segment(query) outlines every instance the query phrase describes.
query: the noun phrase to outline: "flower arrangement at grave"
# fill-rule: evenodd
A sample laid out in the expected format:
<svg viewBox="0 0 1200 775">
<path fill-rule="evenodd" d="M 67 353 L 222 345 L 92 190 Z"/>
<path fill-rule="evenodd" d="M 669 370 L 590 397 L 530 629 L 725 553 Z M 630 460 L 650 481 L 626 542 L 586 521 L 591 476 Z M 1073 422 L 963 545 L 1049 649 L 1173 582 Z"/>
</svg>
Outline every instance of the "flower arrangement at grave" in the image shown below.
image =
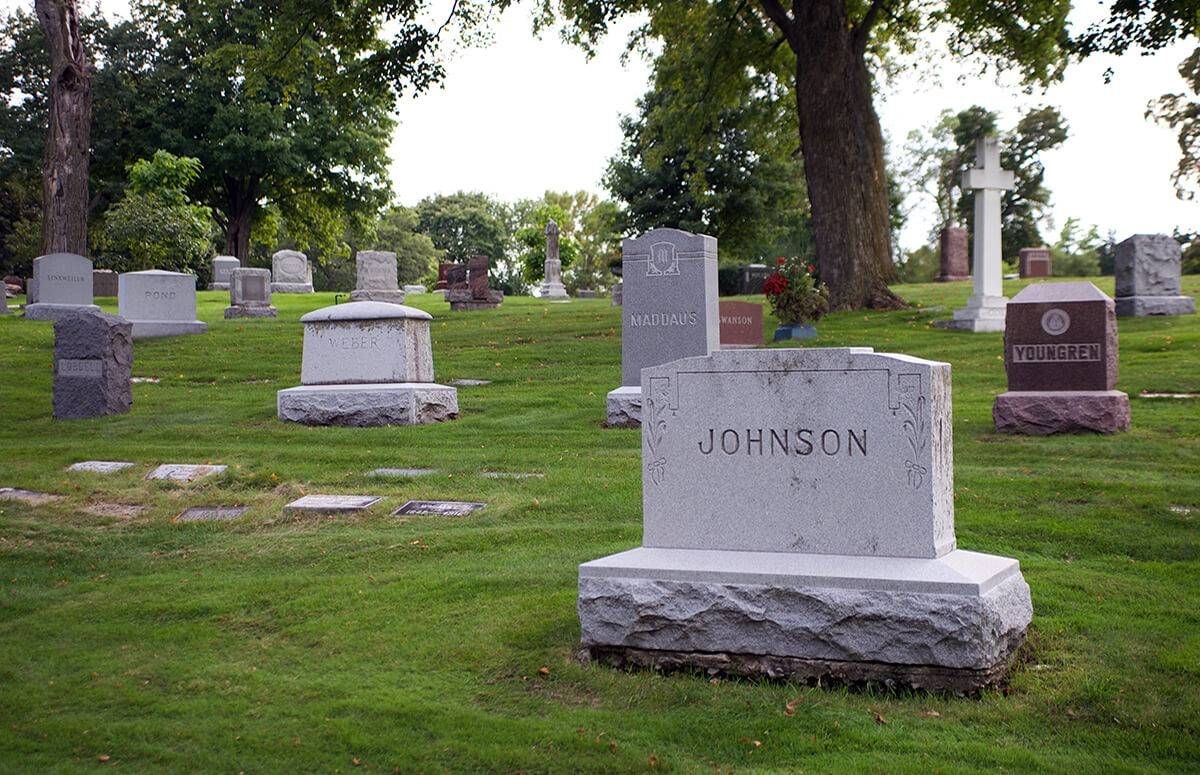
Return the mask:
<svg viewBox="0 0 1200 775">
<path fill-rule="evenodd" d="M 829 295 L 827 287 L 816 278 L 814 265 L 807 260 L 797 257 L 779 257 L 777 261 L 776 271 L 767 277 L 764 286 L 764 292 L 774 314 L 783 326 L 795 326 L 809 324 L 816 321 L 829 310 Z"/>
</svg>

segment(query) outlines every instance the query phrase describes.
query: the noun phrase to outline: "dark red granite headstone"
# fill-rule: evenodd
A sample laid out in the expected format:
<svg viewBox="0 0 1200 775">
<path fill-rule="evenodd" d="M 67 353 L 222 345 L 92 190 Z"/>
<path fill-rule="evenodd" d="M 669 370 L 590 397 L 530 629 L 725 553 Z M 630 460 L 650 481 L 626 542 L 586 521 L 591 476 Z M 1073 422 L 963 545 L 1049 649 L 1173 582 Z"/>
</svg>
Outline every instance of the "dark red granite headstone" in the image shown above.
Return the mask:
<svg viewBox="0 0 1200 775">
<path fill-rule="evenodd" d="M 719 305 L 720 327 L 720 345 L 723 349 L 752 348 L 762 347 L 763 341 L 763 308 L 761 304 L 737 301 L 720 301 Z"/>
<path fill-rule="evenodd" d="M 1114 301 L 1089 282 L 1067 283 L 1041 283 L 1029 286 L 1011 300 L 1007 308 L 1005 339 L 1005 361 L 1010 391 L 1101 391 L 1115 389 L 1118 367 L 1118 344 Z"/>
<path fill-rule="evenodd" d="M 1047 248 L 1024 248 L 1019 251 L 1019 274 L 1021 278 L 1029 278 L 1050 277 L 1052 273 L 1052 266 L 1051 251 Z"/>
<path fill-rule="evenodd" d="M 944 227 L 941 232 L 939 241 L 940 255 L 940 271 L 937 279 L 942 282 L 964 280 L 969 278 L 968 235 L 967 229 L 960 227 Z"/>
</svg>

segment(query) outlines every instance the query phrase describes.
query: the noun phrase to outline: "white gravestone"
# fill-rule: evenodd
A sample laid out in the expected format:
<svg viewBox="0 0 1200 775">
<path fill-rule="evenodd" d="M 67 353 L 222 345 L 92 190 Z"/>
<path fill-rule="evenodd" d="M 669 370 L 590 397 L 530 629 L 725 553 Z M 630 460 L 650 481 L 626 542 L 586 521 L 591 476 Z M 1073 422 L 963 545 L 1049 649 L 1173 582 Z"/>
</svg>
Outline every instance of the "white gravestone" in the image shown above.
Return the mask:
<svg viewBox="0 0 1200 775">
<path fill-rule="evenodd" d="M 741 674 L 897 682 L 933 689 L 972 690 L 1002 679 L 1031 619 L 1030 594 L 1016 560 L 957 549 L 954 530 L 950 364 L 858 348 L 721 351 L 644 369 L 642 439 L 644 546 L 580 565 L 578 606 L 584 644 L 593 657 L 618 664 L 712 668 Z"/>
<path fill-rule="evenodd" d="M 1003 294 L 1003 280 L 1001 226 L 1001 198 L 1004 191 L 1012 190 L 1016 184 L 1014 172 L 1001 169 L 999 141 L 994 137 L 980 137 L 976 144 L 976 162 L 980 167 L 964 171 L 962 181 L 963 189 L 974 189 L 974 209 L 973 292 L 965 307 L 955 311 L 951 320 L 936 322 L 938 327 L 981 332 L 1000 332 L 1004 331 L 1007 300 Z"/>
<path fill-rule="evenodd" d="M 304 328 L 301 386 L 278 392 L 277 407 L 279 419 L 311 425 L 375 426 L 424 424 L 458 418 L 457 389 L 434 382 L 429 313 L 407 306 L 380 302 L 351 302 L 315 310 L 301 318 Z"/>
<path fill-rule="evenodd" d="M 704 355 L 719 349 L 719 314 L 717 284 L 717 241 L 714 237 L 673 229 L 655 229 L 640 237 L 623 241 L 622 282 L 622 385 L 607 395 L 606 406 L 607 422 L 610 427 L 636 427 L 640 423 L 642 402 L 641 369 L 689 356 Z"/>
<path fill-rule="evenodd" d="M 100 311 L 93 298 L 93 269 L 91 260 L 77 254 L 57 253 L 33 259 L 33 276 L 29 286 L 36 288 L 33 301 L 25 305 L 24 311 L 26 319 L 37 320 L 56 320 L 64 316 L 83 311 Z"/>
<path fill-rule="evenodd" d="M 396 257 L 395 252 L 381 251 L 359 251 L 356 255 L 356 288 L 350 295 L 351 301 L 371 301 L 402 304 L 405 298 L 405 292 L 399 290 Z"/>
<path fill-rule="evenodd" d="M 264 269 L 239 269 L 233 271 L 230 276 L 230 305 L 224 311 L 225 319 L 244 318 L 277 318 L 277 310 L 271 303 L 271 271 Z"/>
<path fill-rule="evenodd" d="M 303 253 L 292 250 L 280 250 L 273 255 L 272 262 L 272 293 L 313 293 L 312 271 L 307 256 Z"/>
<path fill-rule="evenodd" d="M 544 264 L 544 279 L 539 288 L 539 296 L 543 298 L 564 299 L 568 298 L 568 294 L 562 282 L 561 273 L 562 268 L 559 249 L 559 228 L 556 222 L 549 220 L 546 227 L 546 256 Z"/>
<path fill-rule="evenodd" d="M 209 290 L 229 290 L 230 284 L 230 277 L 233 271 L 240 268 L 240 261 L 236 257 L 228 256 L 217 256 L 212 261 L 212 277 L 210 285 L 208 287 Z"/>
<path fill-rule="evenodd" d="M 133 339 L 206 333 L 208 329 L 207 324 L 196 319 L 196 275 L 158 270 L 147 270 L 136 272 L 122 273 L 119 278 L 118 306 L 120 316 L 133 324 Z"/>
</svg>

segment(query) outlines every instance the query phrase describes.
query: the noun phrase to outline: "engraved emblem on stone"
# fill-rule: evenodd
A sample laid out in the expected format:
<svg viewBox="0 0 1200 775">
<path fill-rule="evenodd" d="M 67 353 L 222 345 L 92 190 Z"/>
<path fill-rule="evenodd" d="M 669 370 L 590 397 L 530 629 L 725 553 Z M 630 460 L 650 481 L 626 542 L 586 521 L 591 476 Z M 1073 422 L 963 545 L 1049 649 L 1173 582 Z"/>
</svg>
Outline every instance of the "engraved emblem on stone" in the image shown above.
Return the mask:
<svg viewBox="0 0 1200 775">
<path fill-rule="evenodd" d="M 1053 308 L 1044 313 L 1041 320 L 1041 326 L 1046 333 L 1056 337 L 1064 333 L 1070 328 L 1070 315 L 1065 311 L 1058 308 Z"/>
<path fill-rule="evenodd" d="M 650 258 L 648 262 L 648 276 L 658 276 L 679 275 L 679 268 L 675 245 L 668 242 L 660 242 L 652 245 L 650 249 Z"/>
</svg>

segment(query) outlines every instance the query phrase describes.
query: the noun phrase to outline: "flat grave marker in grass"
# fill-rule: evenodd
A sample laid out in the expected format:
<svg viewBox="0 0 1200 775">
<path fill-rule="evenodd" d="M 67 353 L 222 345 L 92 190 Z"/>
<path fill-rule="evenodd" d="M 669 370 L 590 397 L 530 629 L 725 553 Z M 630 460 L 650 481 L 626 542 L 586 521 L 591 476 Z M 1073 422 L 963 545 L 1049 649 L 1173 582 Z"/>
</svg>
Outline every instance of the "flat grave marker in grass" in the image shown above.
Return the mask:
<svg viewBox="0 0 1200 775">
<path fill-rule="evenodd" d="M 366 474 L 371 477 L 382 478 L 409 478 L 437 474 L 437 469 L 421 468 L 377 468 Z"/>
<path fill-rule="evenodd" d="M 228 469 L 226 465 L 182 464 L 163 464 L 156 468 L 147 475 L 146 480 L 164 480 L 180 482 L 189 482 L 209 476 L 222 473 Z"/>
<path fill-rule="evenodd" d="M 136 463 L 121 461 L 83 461 L 70 465 L 67 470 L 74 472 L 82 472 L 100 474 L 113 474 L 127 469 L 133 467 Z"/>
<path fill-rule="evenodd" d="M 317 513 L 321 514 L 346 513 L 361 511 L 369 508 L 382 500 L 380 496 L 340 495 L 315 494 L 302 497 L 286 505 L 283 510 L 288 513 Z"/>
<path fill-rule="evenodd" d="M 3 487 L 0 490 L 0 500 L 9 500 L 18 501 L 34 505 L 39 505 L 58 501 L 63 499 L 65 496 L 54 494 L 27 490 L 19 488 Z"/>
<path fill-rule="evenodd" d="M 467 378 L 463 379 L 455 379 L 448 382 L 449 385 L 460 387 L 468 387 L 481 386 L 491 384 L 491 380 L 474 379 Z"/>
<path fill-rule="evenodd" d="M 393 516 L 420 515 L 428 515 L 458 517 L 467 516 L 476 511 L 486 507 L 486 503 L 476 502 L 442 501 L 432 501 L 410 500 L 393 512 Z"/>
<path fill-rule="evenodd" d="M 224 521 L 239 518 L 246 512 L 247 506 L 227 506 L 225 507 L 191 507 L 174 518 L 174 522 L 216 521 Z"/>
<path fill-rule="evenodd" d="M 525 479 L 544 478 L 545 474 L 540 472 L 515 472 L 493 471 L 484 471 L 480 475 L 485 478 L 496 479 L 513 479 L 518 480 Z"/>
</svg>

